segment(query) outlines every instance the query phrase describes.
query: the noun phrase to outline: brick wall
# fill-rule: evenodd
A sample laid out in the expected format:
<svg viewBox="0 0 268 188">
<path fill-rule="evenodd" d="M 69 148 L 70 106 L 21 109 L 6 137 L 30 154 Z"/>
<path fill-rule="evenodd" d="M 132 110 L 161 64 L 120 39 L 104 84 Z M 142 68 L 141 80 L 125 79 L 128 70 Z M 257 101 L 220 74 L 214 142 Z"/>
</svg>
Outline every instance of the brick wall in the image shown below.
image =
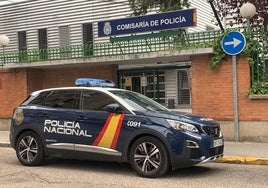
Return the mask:
<svg viewBox="0 0 268 188">
<path fill-rule="evenodd" d="M 100 66 L 94 66 L 79 68 L 69 68 L 47 69 L 32 69 L 4 70 L 0 70 L 0 119 L 11 118 L 14 108 L 20 104 L 30 93 L 36 90 L 54 87 L 74 86 L 74 82 L 76 78 L 81 77 L 86 77 L 99 78 L 111 80 L 117 83 L 117 73 L 118 65 L 102 65 Z"/>
<path fill-rule="evenodd" d="M 192 57 L 192 66 L 191 70 L 192 80 L 192 112 L 198 114 L 208 116 L 218 120 L 226 121 L 233 120 L 233 92 L 232 69 L 232 59 L 230 58 L 226 61 L 221 62 L 220 66 L 216 70 L 212 70 L 209 66 L 209 56 L 204 55 L 202 56 L 198 56 Z M 268 100 L 250 100 L 247 95 L 247 91 L 249 90 L 250 86 L 250 70 L 248 62 L 246 58 L 237 58 L 237 68 L 238 90 L 238 97 L 239 119 L 241 121 L 268 121 Z"/>
<path fill-rule="evenodd" d="M 1 69 L 0 72 L 0 118 L 10 118 L 13 112 L 14 107 L 18 106 L 25 98 L 27 96 L 26 71 L 24 70 L 5 70 Z"/>
<path fill-rule="evenodd" d="M 81 77 L 92 77 L 112 80 L 117 84 L 117 71 L 118 67 L 115 65 L 103 65 L 99 66 L 95 66 L 75 68 L 41 69 L 28 69 L 0 70 L 0 118 L 9 118 L 12 116 L 13 108 L 19 105 L 28 94 L 35 90 L 53 87 L 69 86 L 73 86 L 76 78 Z M 192 80 L 192 109 L 193 113 L 211 117 L 217 120 L 228 121 L 233 121 L 233 102 L 232 89 L 233 85 L 232 80 L 232 62 L 231 58 L 226 61 L 223 61 L 216 70 L 212 70 L 209 66 L 209 56 L 205 55 L 192 57 L 192 66 L 191 70 Z M 238 90 L 239 120 L 242 121 L 268 121 L 268 100 L 250 100 L 246 94 L 250 86 L 250 77 L 249 66 L 247 60 L 240 58 L 237 63 L 238 75 Z"/>
</svg>

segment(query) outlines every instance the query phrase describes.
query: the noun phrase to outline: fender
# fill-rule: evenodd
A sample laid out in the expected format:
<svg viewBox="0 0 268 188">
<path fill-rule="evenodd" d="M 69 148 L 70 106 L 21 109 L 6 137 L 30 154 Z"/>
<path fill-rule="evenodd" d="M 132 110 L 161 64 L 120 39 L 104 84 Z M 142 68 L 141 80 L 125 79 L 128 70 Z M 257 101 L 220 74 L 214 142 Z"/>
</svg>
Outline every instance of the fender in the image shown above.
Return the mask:
<svg viewBox="0 0 268 188">
<path fill-rule="evenodd" d="M 14 138 L 16 138 L 12 140 L 14 140 L 14 143 L 11 143 L 11 145 L 15 150 L 15 145 L 17 140 L 21 134 L 27 131 L 31 131 L 37 134 L 41 140 L 44 151 L 45 156 L 47 156 L 48 151 L 47 150 L 46 146 L 43 144 L 47 142 L 45 140 L 42 133 L 40 133 L 40 129 L 39 131 L 38 127 L 31 126 L 27 125 L 22 125 L 24 126 L 20 126 L 17 130 L 16 128 L 16 133 L 15 131 Z"/>
<path fill-rule="evenodd" d="M 124 145 L 122 152 L 122 162 L 128 162 L 129 152 L 133 143 L 139 138 L 144 136 L 149 135 L 157 138 L 161 141 L 162 141 L 166 148 L 169 154 L 170 161 L 171 160 L 172 160 L 170 156 L 172 156 L 171 154 L 172 150 L 170 145 L 167 141 L 167 139 L 163 136 L 165 135 L 159 134 L 161 133 L 154 130 L 148 129 L 142 129 L 137 131 L 129 137 Z M 172 164 L 172 161 L 171 162 Z"/>
</svg>

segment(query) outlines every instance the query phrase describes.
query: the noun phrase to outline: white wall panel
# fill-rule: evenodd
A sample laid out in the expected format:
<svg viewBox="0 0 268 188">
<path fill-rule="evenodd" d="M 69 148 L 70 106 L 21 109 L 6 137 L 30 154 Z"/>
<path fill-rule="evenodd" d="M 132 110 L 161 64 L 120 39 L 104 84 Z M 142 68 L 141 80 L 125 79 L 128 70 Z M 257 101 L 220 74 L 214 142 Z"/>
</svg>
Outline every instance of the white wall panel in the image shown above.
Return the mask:
<svg viewBox="0 0 268 188">
<path fill-rule="evenodd" d="M 0 34 L 7 34 L 10 39 L 10 44 L 6 47 L 6 51 L 17 51 L 17 31 L 27 31 L 27 45 L 28 49 L 38 48 L 37 33 L 37 29 L 47 28 L 48 32 L 48 43 L 49 47 L 54 47 L 59 46 L 58 27 L 68 25 L 70 29 L 70 45 L 82 45 L 82 24 L 85 23 L 93 22 L 94 38 L 94 42 L 104 42 L 109 40 L 109 37 L 98 38 L 97 33 L 97 21 L 121 18 L 130 16 L 131 12 L 128 4 L 128 0 L 48 0 L 29 0 L 18 3 L 12 3 L 0 6 Z M 207 25 L 212 26 L 211 21 L 213 17 L 211 8 L 209 4 L 206 0 L 191 0 L 191 7 L 197 8 L 197 14 L 198 18 L 197 23 L 197 27 L 188 29 L 189 32 L 204 31 Z"/>
</svg>

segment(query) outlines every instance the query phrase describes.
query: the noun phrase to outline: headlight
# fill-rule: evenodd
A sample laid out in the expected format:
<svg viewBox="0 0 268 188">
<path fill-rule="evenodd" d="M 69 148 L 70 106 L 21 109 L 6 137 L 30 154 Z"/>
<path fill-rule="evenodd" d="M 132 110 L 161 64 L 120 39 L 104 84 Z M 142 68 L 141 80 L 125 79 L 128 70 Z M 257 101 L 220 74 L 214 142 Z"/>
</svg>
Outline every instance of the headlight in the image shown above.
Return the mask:
<svg viewBox="0 0 268 188">
<path fill-rule="evenodd" d="M 198 132 L 198 129 L 193 125 L 183 122 L 173 120 L 167 119 L 168 123 L 175 129 L 179 130 L 186 131 L 186 130 L 192 132 Z"/>
<path fill-rule="evenodd" d="M 21 125 L 23 122 L 24 118 L 24 114 L 23 109 L 17 108 L 14 113 L 13 118 L 15 122 L 15 125 Z"/>
</svg>

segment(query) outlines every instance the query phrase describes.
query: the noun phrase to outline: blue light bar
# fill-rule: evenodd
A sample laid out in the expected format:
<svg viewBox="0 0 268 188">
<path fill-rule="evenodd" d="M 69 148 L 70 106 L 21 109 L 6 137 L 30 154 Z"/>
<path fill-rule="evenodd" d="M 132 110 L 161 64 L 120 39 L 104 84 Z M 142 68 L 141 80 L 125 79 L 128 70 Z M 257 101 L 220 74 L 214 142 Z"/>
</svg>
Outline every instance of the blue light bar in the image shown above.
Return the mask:
<svg viewBox="0 0 268 188">
<path fill-rule="evenodd" d="M 111 81 L 107 80 L 100 79 L 90 78 L 79 78 L 75 81 L 75 85 L 78 86 L 95 87 L 115 87 L 115 83 Z"/>
</svg>

